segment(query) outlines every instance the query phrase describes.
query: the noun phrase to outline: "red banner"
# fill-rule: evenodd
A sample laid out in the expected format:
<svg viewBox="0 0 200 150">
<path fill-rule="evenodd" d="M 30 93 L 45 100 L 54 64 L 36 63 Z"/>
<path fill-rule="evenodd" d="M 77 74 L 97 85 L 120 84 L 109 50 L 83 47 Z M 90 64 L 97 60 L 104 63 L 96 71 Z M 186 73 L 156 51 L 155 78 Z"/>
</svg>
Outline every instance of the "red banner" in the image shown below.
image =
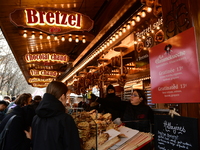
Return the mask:
<svg viewBox="0 0 200 150">
<path fill-rule="evenodd" d="M 200 102 L 199 94 L 200 90 L 199 73 L 198 60 L 196 42 L 194 31 L 194 28 L 191 28 L 177 35 L 162 43 L 155 46 L 150 49 L 150 64 L 152 96 L 152 102 L 155 103 L 193 103 Z"/>
</svg>

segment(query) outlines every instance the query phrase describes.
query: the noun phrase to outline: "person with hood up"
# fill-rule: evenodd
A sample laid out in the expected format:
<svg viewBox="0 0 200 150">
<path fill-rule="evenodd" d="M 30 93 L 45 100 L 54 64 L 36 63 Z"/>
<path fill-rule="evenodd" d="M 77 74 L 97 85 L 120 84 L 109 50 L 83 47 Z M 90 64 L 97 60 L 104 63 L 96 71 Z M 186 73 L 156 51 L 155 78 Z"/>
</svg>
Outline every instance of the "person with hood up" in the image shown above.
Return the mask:
<svg viewBox="0 0 200 150">
<path fill-rule="evenodd" d="M 104 98 L 100 98 L 96 96 L 93 94 L 91 94 L 92 100 L 97 102 L 102 105 L 100 106 L 99 111 L 99 112 L 108 113 L 110 113 L 112 116 L 112 120 L 116 120 L 114 119 L 122 117 L 121 116 L 121 112 L 120 114 L 121 108 L 121 98 L 117 96 L 116 97 L 115 90 L 115 89 L 113 85 L 108 85 L 107 89 L 106 90 L 106 97 Z"/>
<path fill-rule="evenodd" d="M 42 101 L 41 101 L 36 109 L 36 115 L 33 119 L 32 124 L 32 138 L 33 150 L 81 150 L 80 141 L 77 127 L 73 119 L 69 114 L 65 113 L 65 107 L 67 99 L 67 93 L 68 89 L 66 85 L 64 83 L 56 81 L 52 81 L 46 88 L 46 92 L 43 97 Z"/>
</svg>

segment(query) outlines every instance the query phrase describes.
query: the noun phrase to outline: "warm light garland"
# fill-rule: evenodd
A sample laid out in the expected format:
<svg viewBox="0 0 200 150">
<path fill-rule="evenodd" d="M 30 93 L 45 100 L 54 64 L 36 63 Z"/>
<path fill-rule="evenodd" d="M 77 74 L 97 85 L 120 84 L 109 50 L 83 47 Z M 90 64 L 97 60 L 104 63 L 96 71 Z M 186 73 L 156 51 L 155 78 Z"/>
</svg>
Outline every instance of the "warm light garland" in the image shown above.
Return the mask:
<svg viewBox="0 0 200 150">
<path fill-rule="evenodd" d="M 111 39 L 109 38 L 96 49 L 78 65 L 75 68 L 70 74 L 63 79 L 63 83 L 64 82 L 72 77 L 75 73 L 79 71 L 88 63 L 94 58 L 101 52 L 106 48 L 110 47 L 113 42 L 117 39 L 124 34 L 126 34 L 126 29 L 131 29 L 131 25 L 133 28 L 137 23 L 141 21 L 141 18 L 145 18 L 146 16 L 146 12 L 149 13 L 153 12 L 151 7 L 144 7 L 143 9 L 124 24 L 122 28 L 121 28 L 109 37 L 111 37 Z M 145 36 L 141 38 L 143 39 L 147 38 Z M 134 44 L 137 44 L 137 41 L 134 41 Z M 111 40 L 113 41 L 112 43 L 110 42 Z M 141 39 L 138 40 L 141 41 Z M 114 37 L 114 41 L 113 39 Z"/>
</svg>

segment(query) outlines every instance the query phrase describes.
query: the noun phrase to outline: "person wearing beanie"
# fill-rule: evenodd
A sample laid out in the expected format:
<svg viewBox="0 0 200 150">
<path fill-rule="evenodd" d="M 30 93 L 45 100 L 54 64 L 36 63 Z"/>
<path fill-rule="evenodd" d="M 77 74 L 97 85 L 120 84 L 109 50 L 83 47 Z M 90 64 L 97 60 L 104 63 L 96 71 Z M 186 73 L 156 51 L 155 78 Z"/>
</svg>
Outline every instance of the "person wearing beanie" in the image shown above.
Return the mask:
<svg viewBox="0 0 200 150">
<path fill-rule="evenodd" d="M 122 117 L 121 116 L 120 109 L 121 111 L 121 105 L 120 107 L 121 102 L 121 98 L 117 96 L 116 97 L 115 88 L 113 85 L 108 85 L 107 89 L 106 90 L 106 97 L 104 98 L 97 97 L 93 94 L 91 94 L 92 99 L 99 103 L 100 105 L 101 103 L 100 109 L 99 107 L 99 112 L 106 113 L 110 113 L 112 116 L 112 120 L 116 120 L 114 119 Z"/>
</svg>

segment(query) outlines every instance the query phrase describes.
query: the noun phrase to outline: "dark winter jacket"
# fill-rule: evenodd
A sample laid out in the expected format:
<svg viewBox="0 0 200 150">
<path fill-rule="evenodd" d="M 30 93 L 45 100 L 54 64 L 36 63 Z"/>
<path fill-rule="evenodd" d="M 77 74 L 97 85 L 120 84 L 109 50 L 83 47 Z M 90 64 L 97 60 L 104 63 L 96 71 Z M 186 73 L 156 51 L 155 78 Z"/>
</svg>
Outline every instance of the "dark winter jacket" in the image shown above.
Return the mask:
<svg viewBox="0 0 200 150">
<path fill-rule="evenodd" d="M 69 115 L 65 113 L 65 108 L 61 102 L 52 95 L 47 93 L 45 93 L 43 97 L 43 99 L 38 106 L 36 110 L 36 115 L 33 119 L 32 126 L 32 132 L 33 150 L 80 150 L 80 141 L 78 133 L 78 130 L 72 117 Z"/>
<path fill-rule="evenodd" d="M 153 110 L 147 105 L 132 105 L 131 103 L 127 103 L 127 105 L 124 114 L 122 118 L 122 121 L 126 124 L 124 125 L 133 129 L 136 129 L 142 132 L 150 132 L 151 130 L 151 125 L 153 122 L 153 115 L 154 117 Z"/>
<path fill-rule="evenodd" d="M 120 119 L 121 115 L 120 113 L 121 107 L 121 101 L 120 97 L 116 96 L 113 92 L 112 94 L 107 94 L 106 98 L 99 98 L 98 97 L 97 102 L 101 104 L 100 112 L 106 113 L 110 113 L 112 116 L 112 120 L 114 120 L 119 117 Z"/>
<path fill-rule="evenodd" d="M 8 134 L 6 138 L 5 149 L 6 150 L 30 150 L 30 139 L 26 138 L 26 134 L 25 134 L 24 130 L 28 128 L 26 127 L 25 122 L 25 114 L 26 114 L 22 106 L 22 109 L 20 106 L 16 106 L 10 114 L 6 115 L 4 119 L 2 121 L 0 125 L 0 132 L 1 132 L 9 119 L 10 118 L 14 115 L 17 115 L 13 120 L 11 124 L 10 125 Z"/>
</svg>

